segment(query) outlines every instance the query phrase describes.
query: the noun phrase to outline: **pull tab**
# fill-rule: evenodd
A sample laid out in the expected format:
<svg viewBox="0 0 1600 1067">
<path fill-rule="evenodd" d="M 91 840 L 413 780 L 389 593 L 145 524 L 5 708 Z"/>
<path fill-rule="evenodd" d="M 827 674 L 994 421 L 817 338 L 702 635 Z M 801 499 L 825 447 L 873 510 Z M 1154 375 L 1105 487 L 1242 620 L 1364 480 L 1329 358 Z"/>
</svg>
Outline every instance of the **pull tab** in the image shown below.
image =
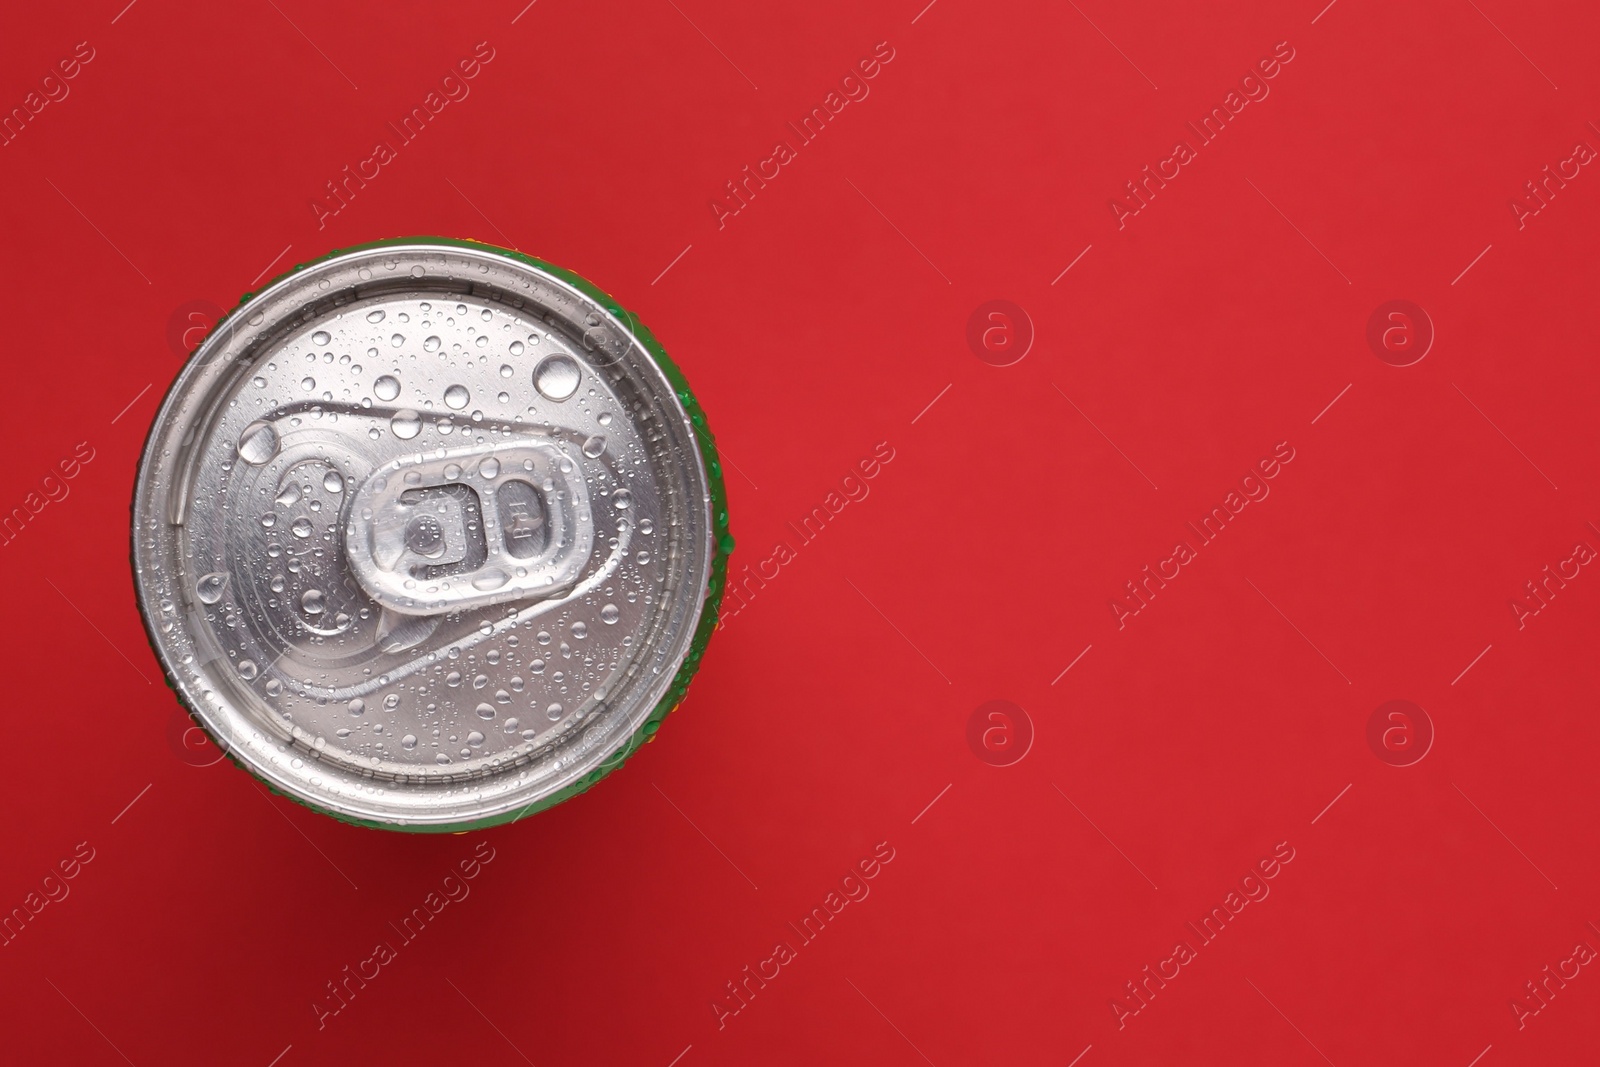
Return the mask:
<svg viewBox="0 0 1600 1067">
<path fill-rule="evenodd" d="M 346 553 L 356 580 L 375 602 L 393 611 L 410 615 L 430 615 L 563 593 L 574 584 L 593 552 L 594 532 L 587 489 L 573 462 L 552 444 L 542 442 L 457 449 L 434 455 L 401 457 L 381 467 L 354 491 L 345 532 Z"/>
</svg>

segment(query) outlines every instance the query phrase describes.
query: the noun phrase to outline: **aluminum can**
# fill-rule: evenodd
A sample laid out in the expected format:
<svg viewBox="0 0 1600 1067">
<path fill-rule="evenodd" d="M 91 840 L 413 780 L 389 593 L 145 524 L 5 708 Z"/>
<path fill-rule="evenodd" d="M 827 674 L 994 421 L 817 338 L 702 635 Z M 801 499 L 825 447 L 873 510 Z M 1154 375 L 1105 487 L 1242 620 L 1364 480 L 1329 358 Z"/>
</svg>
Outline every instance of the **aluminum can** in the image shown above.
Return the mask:
<svg viewBox="0 0 1600 1067">
<path fill-rule="evenodd" d="M 652 335 L 605 294 L 574 274 L 517 253 L 470 242 L 425 238 L 364 245 L 299 267 L 243 300 L 192 353 L 158 411 L 140 461 L 132 509 L 132 561 L 137 595 L 152 645 L 178 698 L 232 760 L 278 792 L 349 823 L 417 831 L 457 831 L 510 821 L 582 792 L 633 752 L 682 698 L 715 624 L 730 540 L 718 455 L 696 398 Z"/>
</svg>

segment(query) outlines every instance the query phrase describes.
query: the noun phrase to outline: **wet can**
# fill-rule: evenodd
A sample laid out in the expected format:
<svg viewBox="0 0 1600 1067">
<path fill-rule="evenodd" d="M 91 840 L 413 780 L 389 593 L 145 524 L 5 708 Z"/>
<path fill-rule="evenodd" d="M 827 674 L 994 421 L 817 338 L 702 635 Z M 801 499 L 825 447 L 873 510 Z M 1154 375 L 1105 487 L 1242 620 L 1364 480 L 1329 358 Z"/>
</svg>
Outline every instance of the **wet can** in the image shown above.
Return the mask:
<svg viewBox="0 0 1600 1067">
<path fill-rule="evenodd" d="M 576 275 L 520 254 L 471 242 L 411 238 L 358 247 L 300 267 L 247 298 L 203 339 L 167 393 L 142 453 L 133 502 L 132 559 L 136 589 L 152 645 L 178 698 L 230 758 L 278 792 L 350 823 L 403 830 L 456 831 L 510 821 L 580 793 L 629 756 L 682 698 L 713 629 L 731 543 L 717 453 L 696 398 L 652 335 L 605 294 Z"/>
</svg>

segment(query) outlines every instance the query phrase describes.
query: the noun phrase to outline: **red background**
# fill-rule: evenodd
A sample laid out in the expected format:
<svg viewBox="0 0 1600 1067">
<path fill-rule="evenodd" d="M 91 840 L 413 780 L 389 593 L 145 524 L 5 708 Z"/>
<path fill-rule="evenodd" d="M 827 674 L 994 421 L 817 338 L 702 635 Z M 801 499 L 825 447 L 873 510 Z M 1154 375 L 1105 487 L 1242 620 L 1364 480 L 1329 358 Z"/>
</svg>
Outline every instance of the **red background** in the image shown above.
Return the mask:
<svg viewBox="0 0 1600 1067">
<path fill-rule="evenodd" d="M 19 908 L 81 841 L 95 856 L 0 954 L 0 1059 L 29 1063 L 919 1064 L 1540 1064 L 1591 1060 L 1600 1034 L 1600 977 L 1586 967 L 1520 1028 L 1510 1000 L 1583 941 L 1600 949 L 1596 698 L 1600 576 L 1585 568 L 1520 630 L 1508 601 L 1581 540 L 1599 549 L 1593 316 L 1600 175 L 1587 166 L 1520 228 L 1509 201 L 1595 130 L 1600 18 L 1585 4 L 1490 1 L 989 4 L 960 0 L 746 5 L 714 0 L 350 5 L 99 0 L 16 8 L 0 41 L 0 106 L 13 108 L 85 39 L 95 56 L 0 154 L 8 412 L 0 507 L 20 507 L 80 441 L 95 457 L 0 553 L 7 596 L 2 909 Z M 713 640 L 701 677 L 654 743 L 586 796 L 519 824 L 462 837 L 393 835 L 348 827 L 293 805 L 181 738 L 181 720 L 141 631 L 127 565 L 127 500 L 144 431 L 181 360 L 167 338 L 193 301 L 228 306 L 263 279 L 343 245 L 417 233 L 508 243 L 585 274 L 650 323 L 695 384 L 726 454 L 738 569 L 787 541 L 798 553 Z M 1122 629 L 1107 604 L 1282 441 L 1296 451 L 1270 488 Z M 1295 51 L 1269 88 L 1120 230 L 1107 203 L 1283 40 Z M 709 202 L 882 41 L 895 56 L 821 135 L 720 229 Z M 1111 1002 L 1282 841 L 1295 851 L 1270 888 L 1120 1029 Z M 310 203 L 483 40 L 495 54 L 455 101 L 321 229 Z M 483 840 L 495 857 L 427 929 L 321 1028 L 313 1005 Z M 1369 314 L 1392 298 L 1421 304 L 1438 333 L 1427 358 L 1403 369 L 1379 361 L 1364 339 Z M 1367 718 L 1391 698 L 1424 707 L 1437 737 L 1420 763 L 1391 767 L 1367 745 Z M 996 368 L 967 347 L 968 316 L 992 298 L 1025 308 L 1037 337 L 1021 362 Z M 966 741 L 973 709 L 1000 698 L 1025 708 L 1035 739 L 1020 763 L 992 767 Z M 869 489 L 803 548 L 789 530 L 882 441 L 895 451 Z M 882 841 L 896 857 L 810 946 L 789 929 Z M 799 955 L 720 1029 L 712 1003 L 783 938 Z"/>
</svg>

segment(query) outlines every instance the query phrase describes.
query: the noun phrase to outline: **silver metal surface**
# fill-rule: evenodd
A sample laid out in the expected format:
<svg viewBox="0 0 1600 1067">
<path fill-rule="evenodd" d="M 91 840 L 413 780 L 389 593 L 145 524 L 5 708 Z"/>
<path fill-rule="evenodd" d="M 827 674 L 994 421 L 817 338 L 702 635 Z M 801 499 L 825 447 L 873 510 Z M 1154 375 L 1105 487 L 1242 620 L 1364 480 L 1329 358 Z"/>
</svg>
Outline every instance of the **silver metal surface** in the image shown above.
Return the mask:
<svg viewBox="0 0 1600 1067">
<path fill-rule="evenodd" d="M 703 605 L 713 552 L 708 480 L 693 429 L 667 377 L 624 322 L 571 283 L 492 249 L 421 242 L 361 249 L 311 265 L 261 291 L 206 339 L 164 401 L 141 463 L 134 503 L 134 570 L 155 646 L 182 698 L 235 757 L 276 788 L 343 817 L 395 826 L 450 827 L 499 818 L 536 805 L 613 757 L 656 707 L 688 652 Z"/>
</svg>

